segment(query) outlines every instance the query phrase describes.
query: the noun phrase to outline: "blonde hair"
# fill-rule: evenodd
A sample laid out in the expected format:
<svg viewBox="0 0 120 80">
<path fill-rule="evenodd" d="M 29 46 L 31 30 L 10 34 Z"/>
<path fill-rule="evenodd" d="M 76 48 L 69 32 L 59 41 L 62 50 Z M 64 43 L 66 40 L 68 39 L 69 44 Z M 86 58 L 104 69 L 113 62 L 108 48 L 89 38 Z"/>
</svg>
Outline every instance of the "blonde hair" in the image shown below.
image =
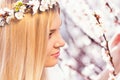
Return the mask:
<svg viewBox="0 0 120 80">
<path fill-rule="evenodd" d="M 48 36 L 49 32 L 49 28 L 52 22 L 53 17 L 54 19 L 54 14 L 58 11 L 58 7 L 55 8 L 45 12 L 34 14 L 36 15 L 32 15 L 29 13 L 24 15 L 26 16 L 21 20 L 19 21 L 15 19 L 8 25 L 7 25 L 4 27 L 0 27 L 0 80 L 45 80 L 44 67 L 46 56 L 46 51 Z M 12 0 L 11 1 L 9 0 L 9 3 L 12 3 Z M 4 2 L 7 3 L 8 3 L 8 1 Z M 4 6 L 6 6 L 5 4 Z M 3 5 L 2 6 L 3 8 Z"/>
</svg>

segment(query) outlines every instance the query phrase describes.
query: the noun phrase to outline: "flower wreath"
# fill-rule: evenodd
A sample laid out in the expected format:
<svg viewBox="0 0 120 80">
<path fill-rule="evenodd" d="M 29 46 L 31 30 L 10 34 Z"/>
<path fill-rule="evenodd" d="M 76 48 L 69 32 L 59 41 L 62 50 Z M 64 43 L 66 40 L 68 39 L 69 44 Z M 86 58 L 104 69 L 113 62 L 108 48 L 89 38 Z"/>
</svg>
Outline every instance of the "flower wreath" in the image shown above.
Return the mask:
<svg viewBox="0 0 120 80">
<path fill-rule="evenodd" d="M 13 10 L 12 8 L 11 10 L 7 8 L 1 9 L 0 10 L 0 25 L 1 27 L 7 25 L 5 24 L 9 24 L 11 19 L 17 18 L 15 19 L 21 20 L 24 16 L 24 15 L 28 10 L 32 10 L 33 14 L 32 12 L 33 16 L 36 12 L 37 13 L 38 10 L 42 12 L 43 12 L 51 8 L 53 8 L 53 5 L 56 5 L 58 1 L 59 0 L 43 0 L 39 1 L 37 0 L 29 1 L 28 3 L 24 3 L 20 0 L 18 1 L 14 4 Z"/>
</svg>

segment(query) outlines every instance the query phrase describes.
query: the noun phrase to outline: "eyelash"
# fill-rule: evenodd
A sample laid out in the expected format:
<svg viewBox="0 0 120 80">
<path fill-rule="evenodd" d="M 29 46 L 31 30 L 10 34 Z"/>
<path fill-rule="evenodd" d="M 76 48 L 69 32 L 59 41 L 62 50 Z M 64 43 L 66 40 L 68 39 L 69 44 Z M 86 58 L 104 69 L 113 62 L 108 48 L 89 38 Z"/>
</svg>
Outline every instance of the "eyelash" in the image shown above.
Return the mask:
<svg viewBox="0 0 120 80">
<path fill-rule="evenodd" d="M 51 35 L 55 32 L 50 32 L 49 34 L 49 38 L 51 38 Z"/>
<path fill-rule="evenodd" d="M 52 32 L 48 34 L 50 35 L 48 36 L 50 36 L 54 33 Z"/>
</svg>

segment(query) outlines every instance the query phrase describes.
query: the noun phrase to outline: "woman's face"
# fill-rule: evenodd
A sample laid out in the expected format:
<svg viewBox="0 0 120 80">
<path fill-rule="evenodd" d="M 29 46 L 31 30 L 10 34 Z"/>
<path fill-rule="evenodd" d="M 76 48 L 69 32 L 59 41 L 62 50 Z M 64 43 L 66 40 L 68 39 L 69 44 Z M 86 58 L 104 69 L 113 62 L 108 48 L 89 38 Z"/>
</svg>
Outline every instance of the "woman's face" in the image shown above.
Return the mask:
<svg viewBox="0 0 120 80">
<path fill-rule="evenodd" d="M 47 50 L 47 58 L 45 63 L 45 67 L 50 67 L 55 65 L 56 63 L 57 65 L 59 54 L 60 56 L 60 47 L 63 47 L 65 43 L 61 36 L 60 31 L 61 21 L 59 13 L 56 14 L 51 26 L 50 30 L 48 43 Z"/>
</svg>

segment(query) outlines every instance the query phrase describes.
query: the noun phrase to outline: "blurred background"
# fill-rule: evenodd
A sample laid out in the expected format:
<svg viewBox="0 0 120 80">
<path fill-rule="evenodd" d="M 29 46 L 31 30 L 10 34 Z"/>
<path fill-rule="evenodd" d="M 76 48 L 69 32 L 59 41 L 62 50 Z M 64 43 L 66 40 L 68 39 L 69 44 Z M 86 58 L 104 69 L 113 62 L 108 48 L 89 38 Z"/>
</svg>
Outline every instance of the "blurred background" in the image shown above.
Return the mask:
<svg viewBox="0 0 120 80">
<path fill-rule="evenodd" d="M 63 37 L 66 42 L 66 45 L 61 49 L 61 53 L 59 61 L 59 63 L 54 67 L 46 69 L 48 70 L 48 74 L 49 80 L 97 80 L 97 76 L 103 71 L 106 65 L 105 61 L 103 60 L 102 53 L 104 52 L 102 52 L 105 42 L 102 33 L 105 33 L 107 39 L 109 42 L 116 32 L 120 32 L 120 0 L 58 0 L 60 1 L 61 13 L 62 25 L 61 29 L 61 33 Z"/>
<path fill-rule="evenodd" d="M 102 34 L 104 33 L 109 42 L 116 32 L 120 32 L 120 1 L 118 0 L 60 0 L 61 13 L 62 23 L 61 33 L 66 42 L 66 45 L 61 49 L 61 53 L 59 62 L 56 66 L 52 68 L 48 68 L 48 72 L 49 74 L 50 80 L 97 80 L 97 76 L 103 71 L 106 65 L 105 61 L 104 61 L 102 56 L 103 50 L 102 52 L 104 45 L 105 47 L 105 41 Z"/>
</svg>

